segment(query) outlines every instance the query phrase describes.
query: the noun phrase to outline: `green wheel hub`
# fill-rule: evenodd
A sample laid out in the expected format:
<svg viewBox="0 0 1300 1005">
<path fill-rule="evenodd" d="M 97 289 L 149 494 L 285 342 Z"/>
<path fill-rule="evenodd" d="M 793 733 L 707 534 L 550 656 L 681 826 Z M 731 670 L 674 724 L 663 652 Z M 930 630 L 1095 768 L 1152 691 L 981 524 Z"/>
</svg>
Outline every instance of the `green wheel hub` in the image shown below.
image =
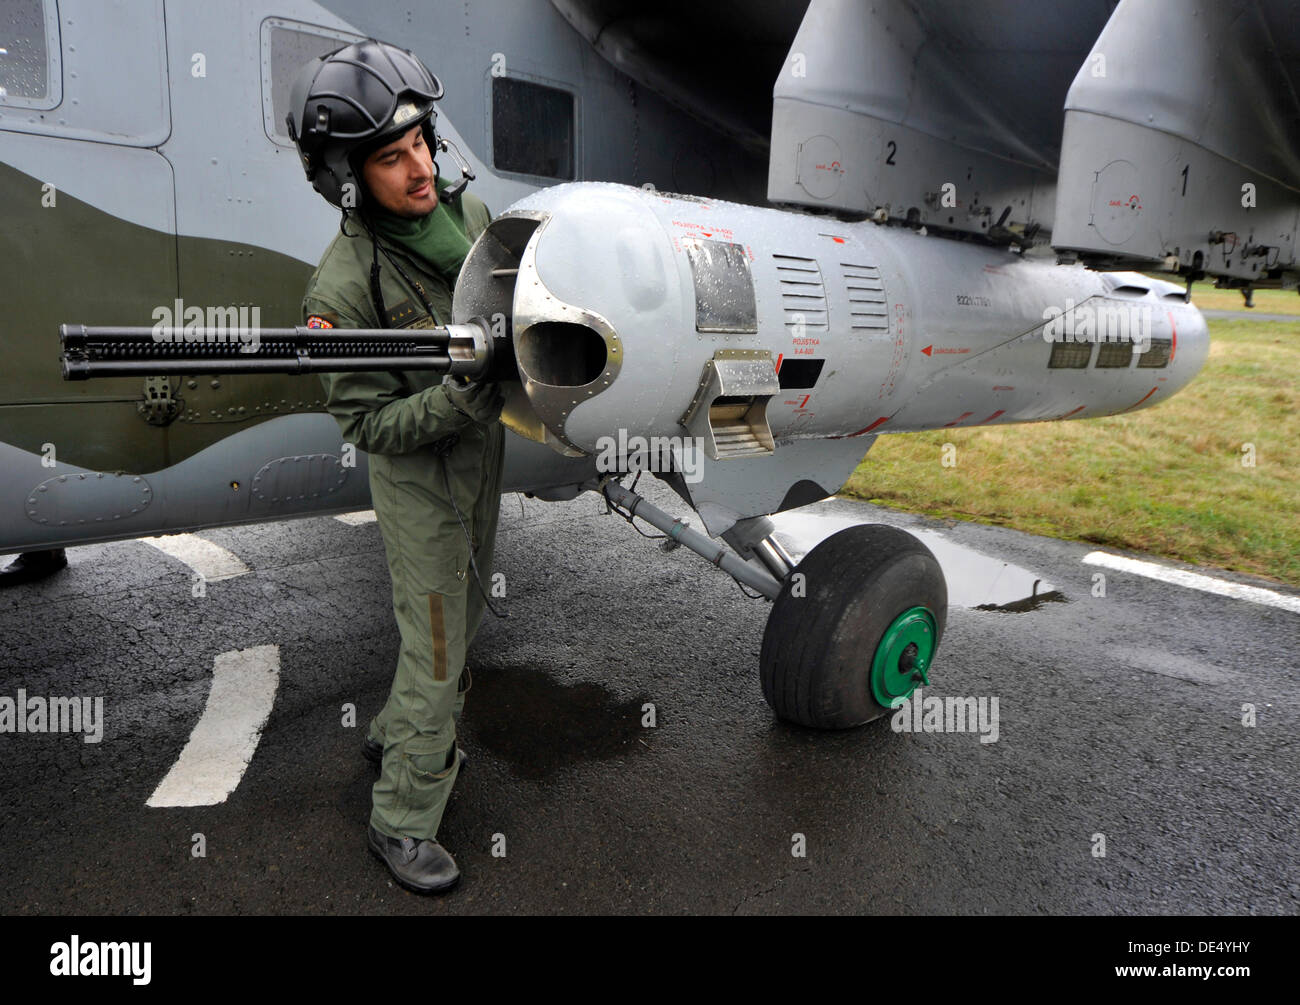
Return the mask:
<svg viewBox="0 0 1300 1005">
<path fill-rule="evenodd" d="M 918 605 L 900 614 L 886 629 L 874 654 L 870 677 L 870 684 L 873 696 L 881 706 L 888 708 L 894 700 L 908 697 L 920 685 L 929 683 L 928 672 L 936 646 L 936 621 L 929 609 Z"/>
</svg>

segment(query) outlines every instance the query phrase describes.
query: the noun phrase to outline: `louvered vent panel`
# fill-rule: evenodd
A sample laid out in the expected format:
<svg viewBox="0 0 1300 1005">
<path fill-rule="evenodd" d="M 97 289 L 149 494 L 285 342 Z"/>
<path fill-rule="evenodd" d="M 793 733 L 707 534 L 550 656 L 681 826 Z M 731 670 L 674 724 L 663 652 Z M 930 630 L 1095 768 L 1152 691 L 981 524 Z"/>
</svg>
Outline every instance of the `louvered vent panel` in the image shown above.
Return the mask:
<svg viewBox="0 0 1300 1005">
<path fill-rule="evenodd" d="M 851 329 L 873 332 L 887 332 L 889 328 L 888 308 L 885 291 L 877 267 L 842 263 L 843 276 L 848 290 L 851 318 Z"/>
<path fill-rule="evenodd" d="M 786 325 L 793 329 L 801 324 L 805 331 L 827 331 L 829 326 L 825 288 L 820 268 L 815 260 L 805 258 L 781 255 L 773 255 L 779 278 Z"/>
</svg>

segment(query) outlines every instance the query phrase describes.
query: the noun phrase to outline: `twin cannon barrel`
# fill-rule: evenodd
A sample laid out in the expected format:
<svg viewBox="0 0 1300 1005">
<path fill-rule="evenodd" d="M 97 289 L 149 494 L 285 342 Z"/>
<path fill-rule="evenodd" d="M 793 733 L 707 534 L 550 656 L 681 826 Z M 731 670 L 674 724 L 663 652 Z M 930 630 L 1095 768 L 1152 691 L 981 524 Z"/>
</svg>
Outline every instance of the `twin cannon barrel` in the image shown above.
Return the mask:
<svg viewBox="0 0 1300 1005">
<path fill-rule="evenodd" d="M 299 326 L 291 328 L 227 327 L 120 327 L 65 324 L 60 327 L 62 373 L 65 380 L 129 376 L 264 373 L 296 374 L 351 371 L 428 370 L 472 378 L 495 375 L 492 364 L 508 365 L 511 354 L 508 335 L 495 339 L 489 321 L 477 318 L 465 323 L 428 328 L 332 330 Z"/>
</svg>

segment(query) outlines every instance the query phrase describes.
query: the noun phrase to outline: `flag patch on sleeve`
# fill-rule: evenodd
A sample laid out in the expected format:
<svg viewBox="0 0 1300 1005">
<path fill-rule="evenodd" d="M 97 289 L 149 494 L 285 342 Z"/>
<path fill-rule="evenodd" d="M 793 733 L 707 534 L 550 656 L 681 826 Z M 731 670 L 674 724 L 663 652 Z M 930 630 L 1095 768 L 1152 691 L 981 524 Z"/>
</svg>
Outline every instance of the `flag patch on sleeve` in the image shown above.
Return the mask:
<svg viewBox="0 0 1300 1005">
<path fill-rule="evenodd" d="M 320 316 L 312 315 L 307 318 L 306 328 L 325 329 L 332 329 L 334 325 Z"/>
</svg>

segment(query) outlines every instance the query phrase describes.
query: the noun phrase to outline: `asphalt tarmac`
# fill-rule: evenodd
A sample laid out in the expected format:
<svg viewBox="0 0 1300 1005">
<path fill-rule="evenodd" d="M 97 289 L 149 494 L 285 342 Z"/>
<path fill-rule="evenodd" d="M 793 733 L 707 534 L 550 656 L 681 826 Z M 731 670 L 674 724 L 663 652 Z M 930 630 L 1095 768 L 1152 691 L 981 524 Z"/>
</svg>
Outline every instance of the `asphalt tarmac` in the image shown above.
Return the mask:
<svg viewBox="0 0 1300 1005">
<path fill-rule="evenodd" d="M 890 717 L 838 734 L 779 723 L 762 698 L 756 666 L 768 608 L 687 550 L 662 551 L 589 495 L 562 505 L 505 497 L 498 554 L 507 620 L 487 619 L 470 656 L 474 675 L 459 738 L 469 757 L 439 834 L 465 875 L 459 890 L 436 899 L 403 892 L 365 848 L 373 767 L 359 754 L 364 724 L 386 697 L 398 641 L 378 526 L 326 518 L 205 532 L 200 537 L 232 552 L 250 571 L 208 582 L 197 598 L 191 567 L 141 541 L 70 549 L 70 568 L 43 582 L 0 592 L 0 695 L 102 697 L 102 739 L 42 732 L 0 733 L 0 912 L 7 914 L 489 913 L 1292 914 L 1300 910 L 1300 669 L 1300 612 L 1084 564 L 1092 548 L 992 527 L 920 520 L 867 505 L 834 500 L 785 525 L 792 550 L 847 522 L 890 522 L 988 558 L 951 570 L 954 605 L 926 695 L 998 700 L 997 732 L 895 731 Z M 274 660 L 264 707 L 243 768 L 225 801 L 199 806 L 147 805 L 201 731 L 215 746 L 231 741 L 220 724 L 200 731 L 222 655 L 253 650 Z M 982 611 L 976 601 L 1005 561 L 1006 581 L 1059 597 Z M 1284 586 L 1199 570 L 1293 598 Z M 685 508 L 660 489 L 652 498 L 679 513 Z"/>
<path fill-rule="evenodd" d="M 1300 326 L 1300 315 L 1290 314 L 1264 313 L 1253 310 L 1224 310 L 1207 309 L 1200 312 L 1209 320 L 1246 320 L 1288 324 Z"/>
</svg>

